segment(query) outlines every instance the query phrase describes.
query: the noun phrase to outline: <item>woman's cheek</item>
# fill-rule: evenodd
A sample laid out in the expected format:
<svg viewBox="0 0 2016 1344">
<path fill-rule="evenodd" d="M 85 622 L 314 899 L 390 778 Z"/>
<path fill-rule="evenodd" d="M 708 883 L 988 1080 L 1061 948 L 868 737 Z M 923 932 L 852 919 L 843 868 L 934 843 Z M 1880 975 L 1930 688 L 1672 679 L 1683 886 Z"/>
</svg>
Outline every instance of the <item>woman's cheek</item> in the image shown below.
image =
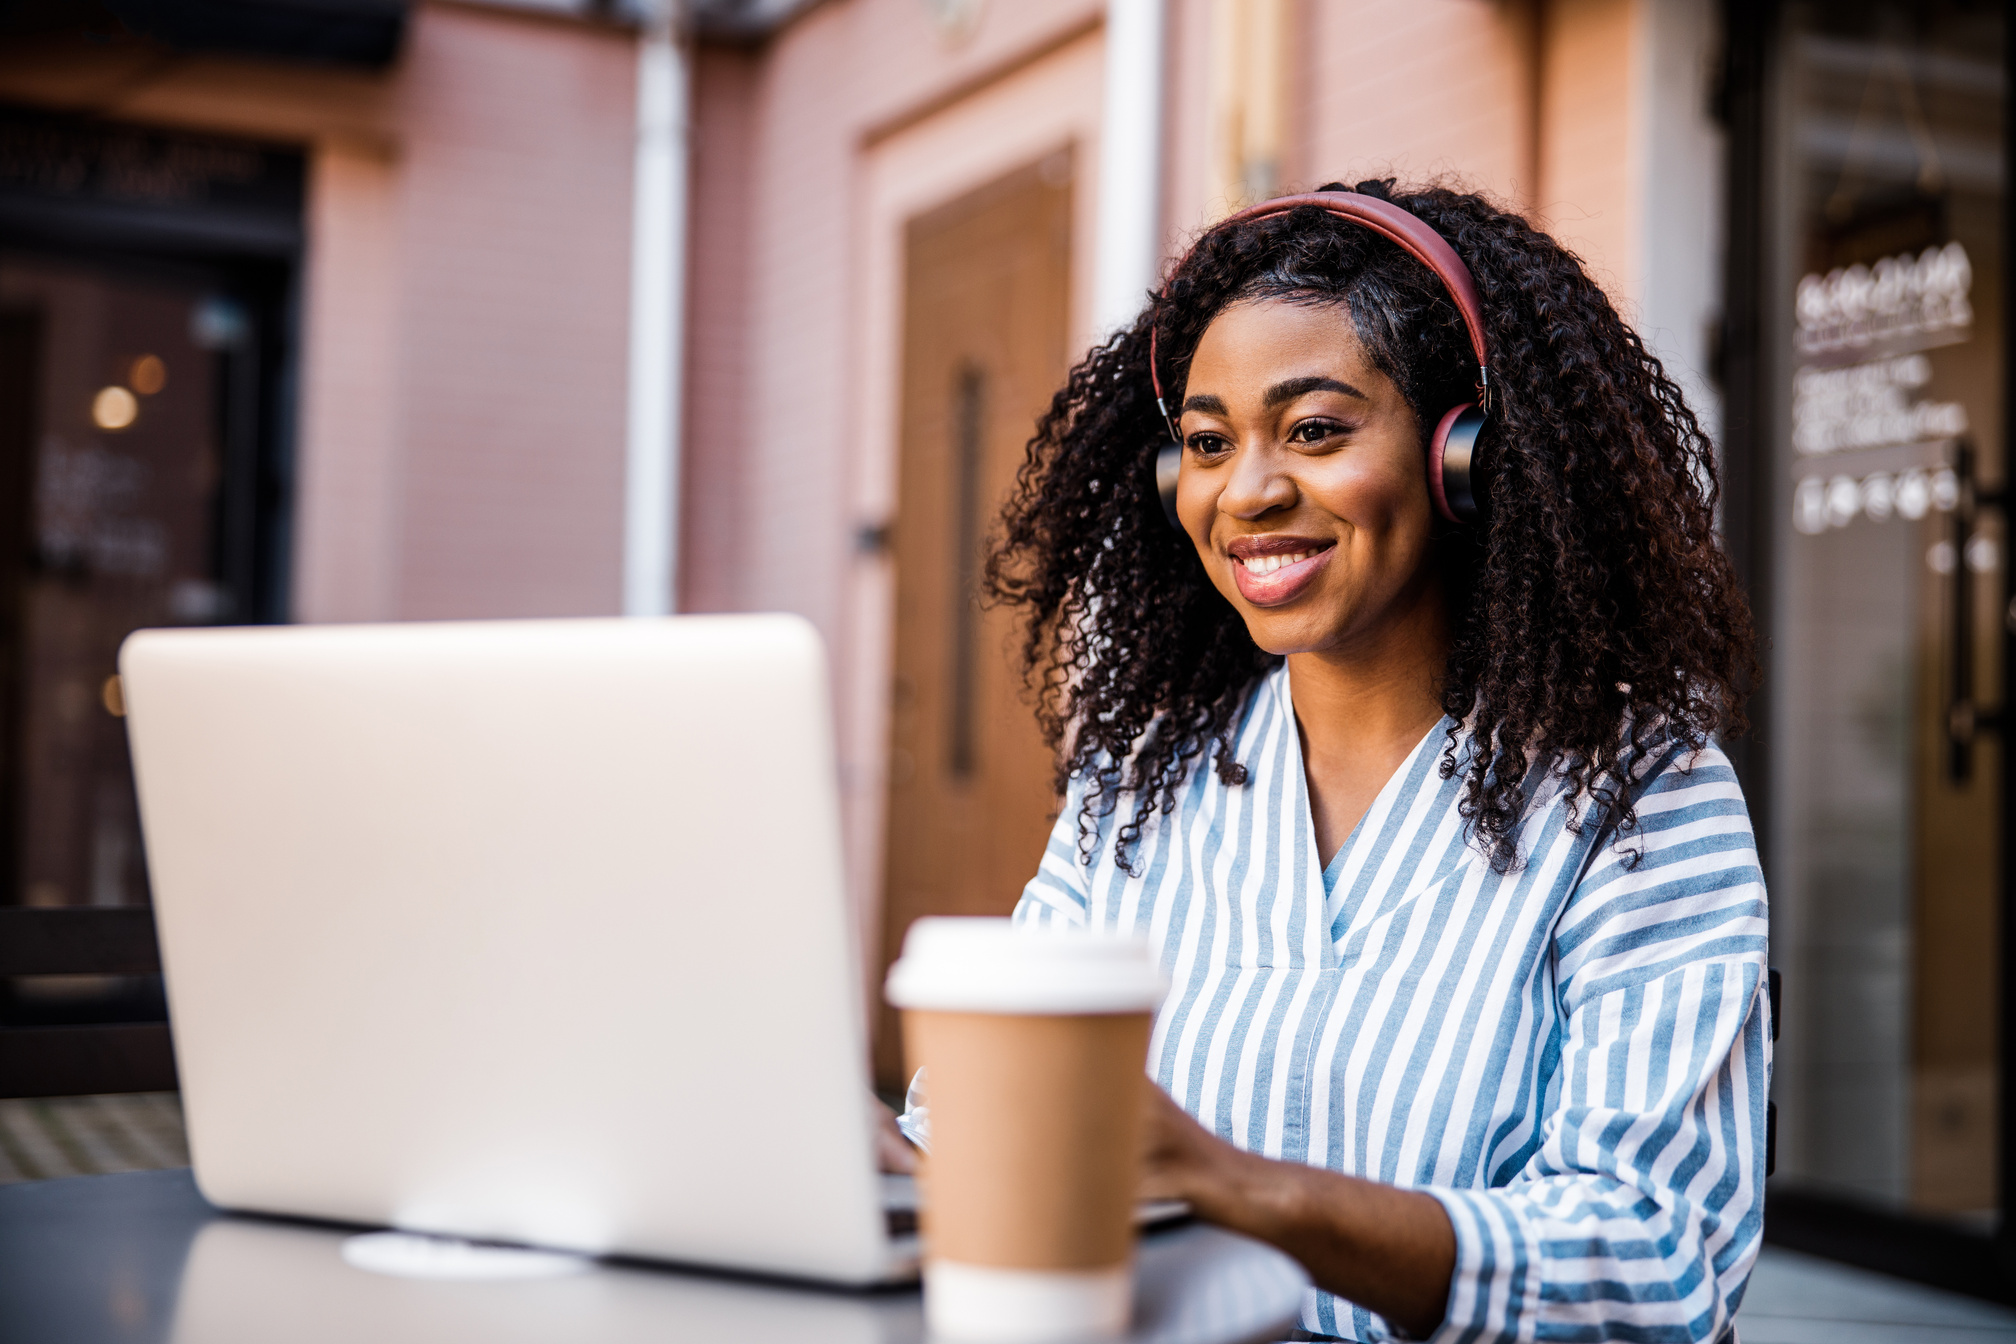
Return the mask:
<svg viewBox="0 0 2016 1344">
<path fill-rule="evenodd" d="M 1352 464 L 1328 479 L 1316 483 L 1315 499 L 1324 510 L 1356 529 L 1382 535 L 1403 526 L 1417 493 L 1426 501 L 1425 481 L 1401 475 L 1381 465 Z"/>
<path fill-rule="evenodd" d="M 1234 596 L 1228 559 L 1218 554 L 1212 543 L 1211 534 L 1216 521 L 1216 494 L 1199 489 L 1190 494 L 1179 490 L 1177 505 L 1177 517 L 1201 564 L 1214 585 L 1229 598 Z"/>
</svg>

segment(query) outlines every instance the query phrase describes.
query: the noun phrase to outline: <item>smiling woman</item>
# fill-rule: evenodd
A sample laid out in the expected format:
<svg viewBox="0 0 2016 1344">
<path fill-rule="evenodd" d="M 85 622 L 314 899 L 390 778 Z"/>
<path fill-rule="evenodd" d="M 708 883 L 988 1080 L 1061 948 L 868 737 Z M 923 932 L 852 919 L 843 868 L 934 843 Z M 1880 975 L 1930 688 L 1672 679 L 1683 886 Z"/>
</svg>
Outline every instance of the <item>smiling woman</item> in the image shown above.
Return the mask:
<svg viewBox="0 0 2016 1344">
<path fill-rule="evenodd" d="M 1150 1067 L 1160 1084 L 1144 1194 L 1188 1199 L 1202 1216 L 1273 1242 L 1301 1258 L 1316 1282 L 1304 1338 L 1722 1338 L 1760 1242 L 1768 1069 L 1764 894 L 1744 799 L 1713 735 L 1736 728 L 1752 662 L 1749 614 L 1713 533 L 1715 474 L 1708 443 L 1677 389 L 1568 251 L 1477 195 L 1370 182 L 1236 216 L 1201 237 L 1136 321 L 1076 367 L 1034 437 L 988 573 L 996 597 L 1018 607 L 1066 804 L 1018 919 L 1137 927 L 1158 945 L 1174 986 L 1158 1017 Z M 1443 433 L 1472 402 L 1486 402 L 1474 473 L 1482 516 L 1465 525 L 1444 491 Z M 1155 468 L 1172 432 L 1182 440 L 1170 527 Z M 1396 205 L 1412 219 L 1368 225 Z"/>
</svg>

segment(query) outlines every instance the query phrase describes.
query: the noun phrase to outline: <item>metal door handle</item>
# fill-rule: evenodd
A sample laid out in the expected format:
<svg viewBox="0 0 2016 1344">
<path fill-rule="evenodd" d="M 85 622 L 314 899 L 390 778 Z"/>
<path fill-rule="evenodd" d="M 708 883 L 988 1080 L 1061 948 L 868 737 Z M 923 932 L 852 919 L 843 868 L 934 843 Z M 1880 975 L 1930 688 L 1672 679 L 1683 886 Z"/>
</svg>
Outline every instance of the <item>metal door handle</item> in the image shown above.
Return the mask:
<svg viewBox="0 0 2016 1344">
<path fill-rule="evenodd" d="M 1959 440 L 1954 467 L 1960 494 L 1950 515 L 1952 533 L 1951 602 L 1948 648 L 1948 693 L 1946 699 L 1945 728 L 1948 740 L 1947 777 L 1953 785 L 1965 784 L 1971 776 L 1974 741 L 1981 732 L 2001 732 L 2003 715 L 2001 708 L 1979 706 L 1974 699 L 1974 655 L 1973 566 L 1969 557 L 1979 508 L 2004 508 L 2004 491 L 1981 491 L 1976 478 L 1976 453 L 1970 439 Z"/>
</svg>

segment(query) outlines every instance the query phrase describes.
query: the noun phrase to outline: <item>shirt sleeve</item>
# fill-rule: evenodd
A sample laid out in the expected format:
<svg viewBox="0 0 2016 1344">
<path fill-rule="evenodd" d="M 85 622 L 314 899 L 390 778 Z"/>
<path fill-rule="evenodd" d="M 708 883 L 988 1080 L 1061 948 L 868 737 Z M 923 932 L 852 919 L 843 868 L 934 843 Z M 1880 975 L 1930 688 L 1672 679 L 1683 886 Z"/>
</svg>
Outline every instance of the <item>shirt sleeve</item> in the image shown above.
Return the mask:
<svg viewBox="0 0 2016 1344">
<path fill-rule="evenodd" d="M 1071 781 L 1036 874 L 1026 885 L 1012 916 L 1016 925 L 1039 926 L 1083 926 L 1089 922 L 1090 897 L 1088 865 L 1081 859 L 1079 821 L 1084 792 L 1084 782 L 1076 777 Z"/>
<path fill-rule="evenodd" d="M 1553 942 L 1556 986 L 1563 1010 L 1562 1040 L 1539 1150 L 1508 1182 L 1482 1190 L 1432 1188 L 1454 1225 L 1459 1250 L 1447 1312 L 1436 1341 L 1534 1340 L 1717 1341 L 1727 1335 L 1761 1242 L 1767 1094 L 1770 1066 L 1766 973 L 1766 899 L 1747 810 L 1728 760 L 1713 747 L 1652 773 L 1637 804 L 1638 826 L 1601 847 L 1564 913 Z"/>
</svg>

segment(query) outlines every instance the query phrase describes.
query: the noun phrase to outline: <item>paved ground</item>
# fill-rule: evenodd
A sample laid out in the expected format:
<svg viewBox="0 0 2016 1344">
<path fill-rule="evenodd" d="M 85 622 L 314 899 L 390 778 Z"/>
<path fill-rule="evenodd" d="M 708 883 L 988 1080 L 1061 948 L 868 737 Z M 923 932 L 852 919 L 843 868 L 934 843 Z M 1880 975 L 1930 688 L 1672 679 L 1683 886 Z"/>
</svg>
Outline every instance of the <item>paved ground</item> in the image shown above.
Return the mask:
<svg viewBox="0 0 2016 1344">
<path fill-rule="evenodd" d="M 2016 1344 L 2016 1312 L 1777 1248 L 1765 1248 L 1737 1321 L 1742 1344 Z M 0 1101 L 0 1184 L 73 1175 L 181 1166 L 189 1162 L 178 1098 L 174 1093 Z"/>
<path fill-rule="evenodd" d="M 185 1166 L 189 1162 L 179 1101 L 175 1093 L 0 1101 L 0 1184 L 78 1175 Z"/>
<path fill-rule="evenodd" d="M 1742 1344 L 2016 1344 L 2016 1311 L 1785 1250 L 1767 1246 L 1753 1275 L 1737 1322 Z"/>
</svg>

